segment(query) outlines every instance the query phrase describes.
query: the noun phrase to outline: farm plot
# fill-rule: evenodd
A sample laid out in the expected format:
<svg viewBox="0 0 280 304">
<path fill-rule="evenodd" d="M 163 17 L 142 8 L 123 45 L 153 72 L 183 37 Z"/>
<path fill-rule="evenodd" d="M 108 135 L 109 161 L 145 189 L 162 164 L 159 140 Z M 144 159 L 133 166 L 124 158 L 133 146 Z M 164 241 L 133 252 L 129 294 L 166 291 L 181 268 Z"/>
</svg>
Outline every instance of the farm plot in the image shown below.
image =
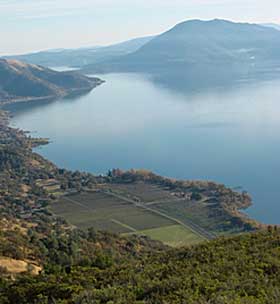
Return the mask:
<svg viewBox="0 0 280 304">
<path fill-rule="evenodd" d="M 213 235 L 213 236 L 221 234 L 223 235 L 227 233 L 236 233 L 239 231 L 232 231 L 232 225 L 231 221 L 230 216 L 225 213 L 222 209 L 217 208 L 213 208 L 213 206 L 206 203 L 193 202 L 185 200 L 187 201 L 178 201 L 171 204 L 165 204 L 161 203 L 157 204 L 153 204 L 151 207 L 156 210 L 163 212 L 171 216 L 176 218 L 184 223 L 188 224 L 192 223 L 198 226 Z"/>
<path fill-rule="evenodd" d="M 171 199 L 169 200 L 174 200 L 174 196 L 167 190 L 159 186 L 140 182 L 137 183 L 129 184 L 114 184 L 110 185 L 110 189 L 114 191 L 116 193 L 127 196 L 131 198 L 137 198 L 142 201 L 141 202 L 145 203 L 155 201 L 164 200 Z"/>
<path fill-rule="evenodd" d="M 103 193 L 83 193 L 64 197 L 57 203 L 53 204 L 51 208 L 54 213 L 64 218 L 71 224 L 83 229 L 93 227 L 98 230 L 107 230 L 118 233 L 133 232 L 140 230 L 156 228 L 174 224 L 171 220 L 167 219 L 142 208 L 138 207 L 133 204 Z"/>
<path fill-rule="evenodd" d="M 148 236 L 153 239 L 158 240 L 159 240 L 170 246 L 175 247 L 180 247 L 189 245 L 193 245 L 202 242 L 204 239 L 200 237 L 201 236 L 195 234 L 190 230 L 186 228 L 179 225 L 171 225 L 173 226 L 169 226 L 152 229 L 140 231 L 136 234 L 140 235 L 144 235 Z"/>
<path fill-rule="evenodd" d="M 203 240 L 197 233 L 185 226 L 180 226 L 177 221 L 162 214 L 153 211 L 140 204 L 135 204 L 124 199 L 99 191 L 101 192 L 86 192 L 62 197 L 59 201 L 51 206 L 51 211 L 57 215 L 63 217 L 71 224 L 81 229 L 85 229 L 92 227 L 98 230 L 104 230 L 117 233 L 126 234 L 137 234 L 149 236 L 153 239 L 161 241 L 169 245 L 174 246 L 188 245 L 196 243 Z M 152 197 L 158 199 L 166 199 L 161 192 L 156 188 L 154 193 L 149 187 L 150 192 L 146 197 L 148 202 Z"/>
</svg>

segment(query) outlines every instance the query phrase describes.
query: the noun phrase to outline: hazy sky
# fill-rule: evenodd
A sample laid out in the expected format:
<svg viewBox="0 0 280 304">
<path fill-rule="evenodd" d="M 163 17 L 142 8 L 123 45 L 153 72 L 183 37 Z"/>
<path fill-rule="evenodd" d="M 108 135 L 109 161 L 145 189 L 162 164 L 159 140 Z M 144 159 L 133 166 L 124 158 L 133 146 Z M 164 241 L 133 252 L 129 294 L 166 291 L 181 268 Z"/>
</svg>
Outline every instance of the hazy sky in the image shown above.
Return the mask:
<svg viewBox="0 0 280 304">
<path fill-rule="evenodd" d="M 52 48 L 71 48 L 83 46 L 108 44 L 140 36 L 149 35 L 162 32 L 181 21 L 195 18 L 206 19 L 221 18 L 236 21 L 261 22 L 271 22 L 280 23 L 280 0 L 0 0 L 0 24 L 1 54 L 20 53 Z"/>
</svg>

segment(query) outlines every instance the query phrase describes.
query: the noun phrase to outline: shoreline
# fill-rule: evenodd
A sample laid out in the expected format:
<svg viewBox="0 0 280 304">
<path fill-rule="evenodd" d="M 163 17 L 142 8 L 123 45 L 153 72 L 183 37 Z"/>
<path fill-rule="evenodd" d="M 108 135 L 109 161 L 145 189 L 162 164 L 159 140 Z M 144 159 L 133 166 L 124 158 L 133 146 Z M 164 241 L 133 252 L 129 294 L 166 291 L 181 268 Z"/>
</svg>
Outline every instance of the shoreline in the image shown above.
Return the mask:
<svg viewBox="0 0 280 304">
<path fill-rule="evenodd" d="M 203 180 L 199 181 L 193 180 L 180 180 L 172 178 L 163 177 L 150 172 L 158 181 L 159 179 L 161 184 L 169 183 L 172 185 L 179 185 L 179 188 L 184 190 L 185 184 L 205 185 L 205 188 L 209 187 L 210 184 L 217 188 L 225 189 L 234 195 L 238 196 L 239 194 L 240 201 L 235 201 L 235 203 L 231 205 L 230 204 L 222 206 L 223 211 L 227 214 L 232 218 L 240 219 L 240 222 L 250 225 L 256 229 L 258 229 L 269 226 L 249 217 L 248 213 L 242 212 L 253 205 L 252 199 L 246 191 L 241 193 L 233 189 L 229 188 L 222 184 L 215 182 Z M 50 139 L 41 138 L 37 138 L 32 136 L 24 136 L 30 141 L 31 145 L 31 149 L 44 145 L 50 144 Z M 5 111 L 0 108 L 0 118 L 4 119 L 4 124 L 15 132 L 20 132 L 18 133 L 25 132 L 10 126 L 10 112 Z M 47 159 L 46 159 L 38 153 L 39 156 L 47 162 L 59 170 L 60 168 L 58 167 Z M 142 170 L 132 170 L 137 175 Z M 91 175 L 94 177 L 97 177 L 89 172 L 85 173 Z M 129 171 L 121 171 L 125 174 Z M 37 154 L 37 152 L 32 151 L 32 153 Z M 68 170 L 67 168 L 62 170 Z"/>
<path fill-rule="evenodd" d="M 78 96 L 81 94 L 89 92 L 106 82 L 103 80 L 99 79 L 93 86 L 84 88 L 80 88 L 70 89 L 65 92 L 65 94 L 47 96 L 37 97 L 23 97 L 8 99 L 9 100 L 0 101 L 0 110 L 4 107 L 10 105 L 20 103 L 36 102 L 53 101 L 62 98 L 68 98 Z"/>
</svg>

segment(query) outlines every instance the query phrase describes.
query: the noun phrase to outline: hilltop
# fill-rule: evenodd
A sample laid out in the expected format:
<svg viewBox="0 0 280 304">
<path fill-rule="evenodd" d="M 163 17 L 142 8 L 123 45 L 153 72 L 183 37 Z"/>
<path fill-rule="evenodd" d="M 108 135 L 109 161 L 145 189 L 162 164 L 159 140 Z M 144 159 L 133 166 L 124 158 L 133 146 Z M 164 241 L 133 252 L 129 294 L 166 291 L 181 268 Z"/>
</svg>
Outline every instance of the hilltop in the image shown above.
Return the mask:
<svg viewBox="0 0 280 304">
<path fill-rule="evenodd" d="M 280 46 L 280 32 L 274 29 L 255 24 L 243 23 L 236 23 L 224 20 L 215 19 L 210 21 L 193 20 L 180 23 L 171 29 L 156 37 L 133 53 L 106 61 L 102 63 L 85 67 L 84 71 L 97 71 L 102 72 L 121 71 L 144 72 L 164 72 L 178 70 L 186 73 L 191 73 L 194 69 L 214 67 L 237 69 L 244 72 L 256 69 L 256 66 L 261 66 L 275 62 L 280 62 L 280 56 L 278 51 Z"/>
<path fill-rule="evenodd" d="M 57 72 L 47 68 L 38 65 L 28 64 L 15 60 L 10 60 L 0 59 L 0 103 L 6 103 L 18 101 L 38 100 L 47 99 L 52 99 L 89 91 L 103 82 L 100 79 L 87 77 L 75 72 Z"/>
</svg>

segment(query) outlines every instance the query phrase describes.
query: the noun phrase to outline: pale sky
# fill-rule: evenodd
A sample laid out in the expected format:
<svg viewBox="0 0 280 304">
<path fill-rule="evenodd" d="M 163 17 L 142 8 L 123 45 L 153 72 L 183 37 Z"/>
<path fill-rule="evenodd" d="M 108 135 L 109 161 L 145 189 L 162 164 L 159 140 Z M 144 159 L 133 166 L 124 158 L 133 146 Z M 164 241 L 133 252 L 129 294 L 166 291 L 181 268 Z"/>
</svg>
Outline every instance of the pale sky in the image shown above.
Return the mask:
<svg viewBox="0 0 280 304">
<path fill-rule="evenodd" d="M 211 19 L 218 18 L 256 23 L 271 22 L 280 23 L 280 0 L 0 0 L 0 24 L 1 54 L 15 54 L 54 48 L 75 48 L 83 46 L 105 45 L 137 37 L 160 33 L 182 21 L 192 19 Z"/>
</svg>

